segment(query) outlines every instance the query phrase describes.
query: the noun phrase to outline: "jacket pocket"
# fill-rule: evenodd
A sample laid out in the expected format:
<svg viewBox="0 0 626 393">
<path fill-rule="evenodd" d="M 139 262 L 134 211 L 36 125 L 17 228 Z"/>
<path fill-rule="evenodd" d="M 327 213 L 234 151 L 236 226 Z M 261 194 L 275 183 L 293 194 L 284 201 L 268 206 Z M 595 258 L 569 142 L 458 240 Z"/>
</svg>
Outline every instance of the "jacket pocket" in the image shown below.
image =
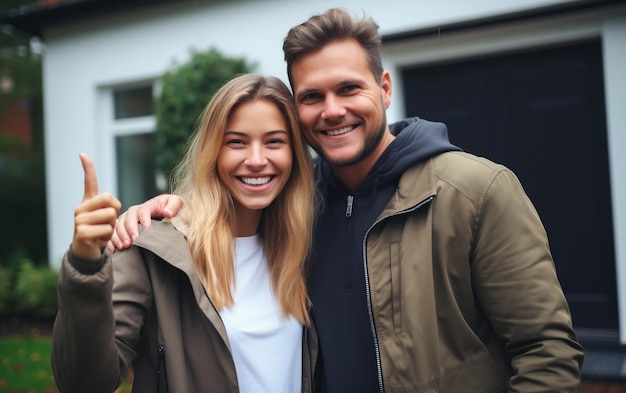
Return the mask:
<svg viewBox="0 0 626 393">
<path fill-rule="evenodd" d="M 392 300 L 392 308 L 394 328 L 394 334 L 402 334 L 402 322 L 401 299 L 401 274 L 400 251 L 400 246 L 398 242 L 394 242 L 390 244 L 390 258 L 389 258 L 391 278 Z"/>
</svg>

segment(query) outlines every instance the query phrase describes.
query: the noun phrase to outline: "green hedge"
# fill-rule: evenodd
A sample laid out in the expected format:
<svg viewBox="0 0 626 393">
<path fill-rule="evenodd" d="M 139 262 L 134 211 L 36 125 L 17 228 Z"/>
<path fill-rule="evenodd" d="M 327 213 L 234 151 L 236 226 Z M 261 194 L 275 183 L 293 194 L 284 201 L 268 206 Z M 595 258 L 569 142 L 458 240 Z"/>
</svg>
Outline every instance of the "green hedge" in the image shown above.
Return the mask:
<svg viewBox="0 0 626 393">
<path fill-rule="evenodd" d="M 26 263 L 21 266 L 15 285 L 16 306 L 18 311 L 22 313 L 32 314 L 37 317 L 51 317 L 56 315 L 57 309 L 56 292 L 58 276 L 58 272 L 48 267 L 35 267 L 30 263 Z"/>
<path fill-rule="evenodd" d="M 24 257 L 21 253 L 17 253 L 5 267 L 0 267 L 0 315 L 18 317 L 54 318 L 57 311 L 57 288 L 58 271 L 48 266 L 35 266 L 29 259 Z"/>
</svg>

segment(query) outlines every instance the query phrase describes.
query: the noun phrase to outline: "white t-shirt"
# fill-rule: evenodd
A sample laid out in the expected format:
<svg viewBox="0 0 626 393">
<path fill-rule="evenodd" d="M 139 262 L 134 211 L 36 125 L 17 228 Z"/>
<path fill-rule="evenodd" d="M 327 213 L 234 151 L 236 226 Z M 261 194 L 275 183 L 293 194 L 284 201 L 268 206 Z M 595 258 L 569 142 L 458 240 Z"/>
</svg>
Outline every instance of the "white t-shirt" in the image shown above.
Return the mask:
<svg viewBox="0 0 626 393">
<path fill-rule="evenodd" d="M 234 303 L 233 307 L 225 307 L 220 314 L 226 329 L 231 347 L 241 393 L 292 393 L 301 391 L 302 363 L 302 326 L 293 316 L 285 317 L 272 289 L 268 265 L 263 249 L 261 239 L 257 236 L 236 238 L 236 253 Z"/>
</svg>

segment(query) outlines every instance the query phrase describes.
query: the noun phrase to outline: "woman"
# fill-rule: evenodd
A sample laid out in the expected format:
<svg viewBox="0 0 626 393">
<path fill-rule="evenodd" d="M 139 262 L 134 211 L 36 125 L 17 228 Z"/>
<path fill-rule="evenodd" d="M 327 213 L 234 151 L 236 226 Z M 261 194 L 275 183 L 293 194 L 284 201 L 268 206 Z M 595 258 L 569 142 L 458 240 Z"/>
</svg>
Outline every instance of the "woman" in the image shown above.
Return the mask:
<svg viewBox="0 0 626 393">
<path fill-rule="evenodd" d="M 314 189 L 310 153 L 300 136 L 299 125 L 289 90 L 278 78 L 246 75 L 235 78 L 218 91 L 204 110 L 186 155 L 174 174 L 173 189 L 186 200 L 184 211 L 169 222 L 156 222 L 140 236 L 129 250 L 110 255 L 102 252 L 112 233 L 121 203 L 109 194 L 98 194 L 95 171 L 89 157 L 81 155 L 85 176 L 85 197 L 75 211 L 75 231 L 73 241 L 64 258 L 59 279 L 59 309 L 54 328 L 52 364 L 60 392 L 113 392 L 125 379 L 132 364 L 134 375 L 133 392 L 312 392 L 312 375 L 317 349 L 314 335 L 307 329 L 309 301 L 306 294 L 304 266 L 310 246 Z"/>
</svg>

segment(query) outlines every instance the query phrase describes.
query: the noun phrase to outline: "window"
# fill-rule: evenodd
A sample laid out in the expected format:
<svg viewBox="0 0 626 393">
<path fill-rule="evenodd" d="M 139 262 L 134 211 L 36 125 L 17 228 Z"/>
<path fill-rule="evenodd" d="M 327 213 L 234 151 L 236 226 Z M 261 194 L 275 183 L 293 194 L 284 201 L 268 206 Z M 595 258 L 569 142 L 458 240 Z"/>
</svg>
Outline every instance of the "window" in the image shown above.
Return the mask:
<svg viewBox="0 0 626 393">
<path fill-rule="evenodd" d="M 115 120 L 130 118 L 145 116 L 150 116 L 154 114 L 153 103 L 153 89 L 151 85 L 149 86 L 145 86 L 121 89 L 115 90 L 113 93 L 114 105 L 114 118 Z"/>
<path fill-rule="evenodd" d="M 140 85 L 112 88 L 112 134 L 114 141 L 115 170 L 117 186 L 117 195 L 125 209 L 132 205 L 141 203 L 151 197 L 163 192 L 163 176 L 157 171 L 155 161 L 155 138 L 156 120 L 154 114 L 154 87 L 152 83 Z"/>
<path fill-rule="evenodd" d="M 157 177 L 154 156 L 155 149 L 154 144 L 154 133 L 143 133 L 141 134 L 136 134 L 116 136 L 115 141 L 115 146 L 117 158 L 117 180 L 119 193 L 118 197 L 126 208 L 132 205 L 142 203 L 148 198 L 158 194 Z"/>
</svg>

